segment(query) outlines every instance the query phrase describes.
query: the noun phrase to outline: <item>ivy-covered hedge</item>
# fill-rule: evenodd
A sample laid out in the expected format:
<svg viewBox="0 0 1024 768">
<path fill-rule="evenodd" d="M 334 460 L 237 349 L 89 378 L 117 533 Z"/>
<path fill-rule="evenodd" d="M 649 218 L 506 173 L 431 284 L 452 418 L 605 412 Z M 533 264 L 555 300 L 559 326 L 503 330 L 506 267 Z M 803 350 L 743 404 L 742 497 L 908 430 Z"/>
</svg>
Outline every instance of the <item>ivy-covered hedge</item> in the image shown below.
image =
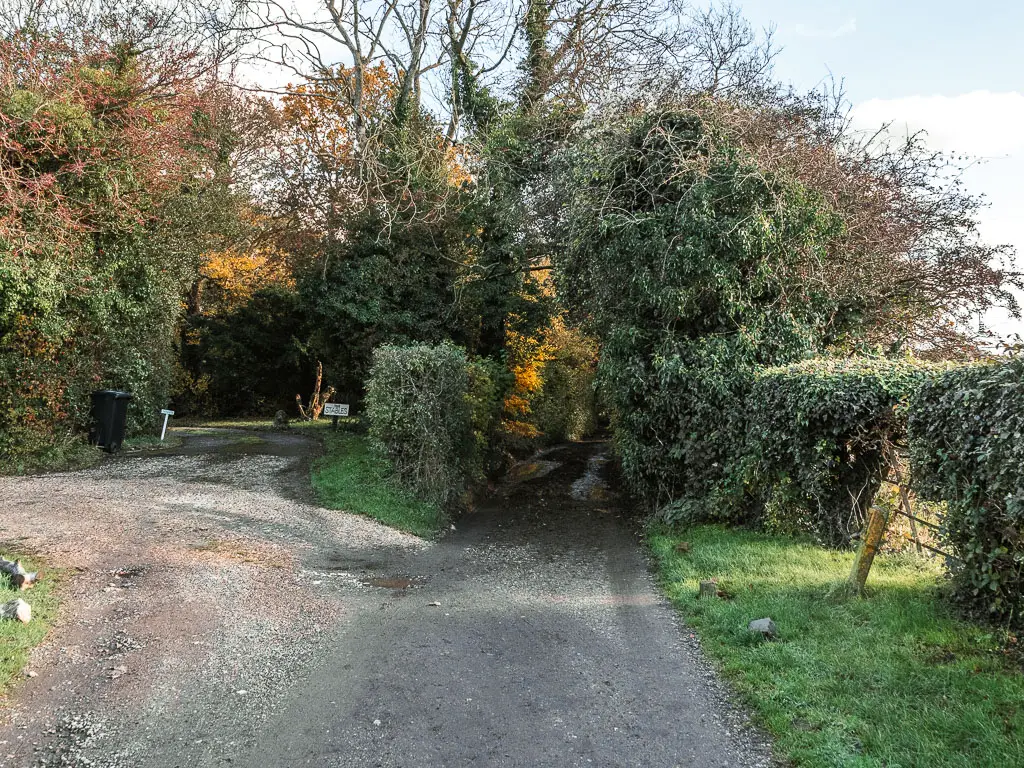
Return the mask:
<svg viewBox="0 0 1024 768">
<path fill-rule="evenodd" d="M 839 330 L 835 318 L 849 315 L 833 304 L 817 282 L 792 293 L 788 276 L 826 258 L 827 244 L 842 225 L 822 198 L 790 176 L 757 166 L 759 160 L 730 138 L 712 114 L 695 106 L 626 117 L 605 126 L 598 124 L 566 156 L 561 184 L 565 195 L 566 247 L 554 255 L 560 297 L 590 324 L 589 330 L 602 340 L 597 380 L 611 413 L 624 479 L 637 497 L 671 521 L 715 518 L 734 521 L 749 518 L 753 510 L 743 482 L 746 395 L 759 366 L 784 364 L 811 356 Z"/>
<path fill-rule="evenodd" d="M 944 373 L 919 389 L 908 412 L 912 463 L 917 492 L 933 500 L 946 500 L 945 538 L 960 562 L 951 563 L 956 597 L 964 604 L 994 620 L 1021 625 L 1024 608 L 1024 358 L 1003 363 L 968 366 Z"/>
<path fill-rule="evenodd" d="M 748 399 L 749 420 L 747 438 L 754 481 L 764 505 L 769 526 L 812 533 L 820 542 L 833 546 L 845 546 L 862 527 L 873 499 L 887 473 L 887 446 L 894 448 L 906 438 L 906 401 L 937 367 L 917 360 L 863 357 L 838 359 L 815 359 L 791 366 L 766 369 L 759 373 Z"/>
</svg>

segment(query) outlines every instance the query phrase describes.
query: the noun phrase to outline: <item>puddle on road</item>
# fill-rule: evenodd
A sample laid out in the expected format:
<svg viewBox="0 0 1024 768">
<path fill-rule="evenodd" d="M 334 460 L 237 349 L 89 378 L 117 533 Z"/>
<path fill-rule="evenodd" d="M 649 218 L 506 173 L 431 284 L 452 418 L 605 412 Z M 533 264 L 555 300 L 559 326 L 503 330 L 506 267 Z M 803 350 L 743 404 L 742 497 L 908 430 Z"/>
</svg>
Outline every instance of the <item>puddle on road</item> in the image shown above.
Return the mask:
<svg viewBox="0 0 1024 768">
<path fill-rule="evenodd" d="M 582 501 L 603 499 L 607 494 L 607 484 L 600 476 L 601 469 L 610 461 L 606 454 L 598 454 L 589 458 L 586 470 L 582 477 L 574 481 L 570 489 L 570 496 L 575 500 Z"/>
</svg>

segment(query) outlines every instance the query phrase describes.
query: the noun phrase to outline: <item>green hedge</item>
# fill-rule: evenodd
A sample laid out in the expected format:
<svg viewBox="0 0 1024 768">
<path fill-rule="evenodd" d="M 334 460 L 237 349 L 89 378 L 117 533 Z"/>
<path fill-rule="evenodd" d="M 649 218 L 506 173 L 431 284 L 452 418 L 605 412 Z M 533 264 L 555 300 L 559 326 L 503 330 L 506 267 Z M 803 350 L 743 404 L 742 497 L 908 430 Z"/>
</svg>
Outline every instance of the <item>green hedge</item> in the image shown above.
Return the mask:
<svg viewBox="0 0 1024 768">
<path fill-rule="evenodd" d="M 446 506 L 452 506 L 473 483 L 481 479 L 487 470 L 492 436 L 499 422 L 507 375 L 500 364 L 490 360 L 469 360 L 463 349 L 445 342 L 440 345 L 382 346 L 375 349 L 365 399 L 365 414 L 370 423 L 369 434 L 374 448 L 387 457 L 399 481 L 424 499 Z"/>
<path fill-rule="evenodd" d="M 754 483 L 764 504 L 769 527 L 809 532 L 825 545 L 844 546 L 862 529 L 868 509 L 886 475 L 886 446 L 904 442 L 907 400 L 937 367 L 915 359 L 860 358 L 815 359 L 791 366 L 766 369 L 760 372 L 748 398 L 747 441 Z"/>
<path fill-rule="evenodd" d="M 1024 604 L 1024 359 L 1015 359 L 1005 363 L 968 366 L 944 373 L 918 390 L 909 411 L 910 447 L 917 492 L 928 498 L 948 502 L 944 536 L 960 562 L 951 563 L 955 595 L 960 602 L 991 619 L 1019 625 Z"/>
</svg>

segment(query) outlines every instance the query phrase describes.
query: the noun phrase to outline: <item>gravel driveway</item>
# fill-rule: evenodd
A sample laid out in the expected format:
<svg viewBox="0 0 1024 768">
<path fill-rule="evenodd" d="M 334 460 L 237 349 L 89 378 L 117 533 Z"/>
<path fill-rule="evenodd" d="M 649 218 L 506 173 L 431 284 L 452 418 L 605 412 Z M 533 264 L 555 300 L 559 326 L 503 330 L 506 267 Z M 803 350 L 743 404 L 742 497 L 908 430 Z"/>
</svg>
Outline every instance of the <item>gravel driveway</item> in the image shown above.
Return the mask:
<svg viewBox="0 0 1024 768">
<path fill-rule="evenodd" d="M 604 482 L 603 443 L 565 445 L 539 457 L 433 546 L 358 516 L 320 509 L 309 499 L 308 460 L 314 446 L 298 435 L 224 432 L 192 435 L 175 454 L 117 458 L 89 471 L 24 478 L 0 478 L 0 539 L 38 553 L 63 570 L 64 619 L 32 658 L 32 672 L 0 713 L 0 766 L 18 766 L 389 766 L 759 766 L 772 764 L 767 744 L 728 701 L 692 639 L 653 586 L 635 530 Z"/>
</svg>

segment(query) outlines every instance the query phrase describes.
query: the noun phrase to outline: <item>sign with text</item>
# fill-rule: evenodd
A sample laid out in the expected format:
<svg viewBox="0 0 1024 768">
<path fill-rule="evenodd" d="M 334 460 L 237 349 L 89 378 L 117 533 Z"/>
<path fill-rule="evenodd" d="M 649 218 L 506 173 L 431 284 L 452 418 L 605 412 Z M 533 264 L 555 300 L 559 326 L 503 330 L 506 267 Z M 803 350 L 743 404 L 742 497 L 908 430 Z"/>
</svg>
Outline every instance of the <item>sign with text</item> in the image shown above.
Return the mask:
<svg viewBox="0 0 1024 768">
<path fill-rule="evenodd" d="M 168 416 L 172 416 L 176 413 L 173 410 L 163 409 L 159 412 L 163 415 Z"/>
<path fill-rule="evenodd" d="M 326 403 L 324 407 L 323 413 L 325 416 L 338 417 L 349 417 L 349 404 Z"/>
</svg>

